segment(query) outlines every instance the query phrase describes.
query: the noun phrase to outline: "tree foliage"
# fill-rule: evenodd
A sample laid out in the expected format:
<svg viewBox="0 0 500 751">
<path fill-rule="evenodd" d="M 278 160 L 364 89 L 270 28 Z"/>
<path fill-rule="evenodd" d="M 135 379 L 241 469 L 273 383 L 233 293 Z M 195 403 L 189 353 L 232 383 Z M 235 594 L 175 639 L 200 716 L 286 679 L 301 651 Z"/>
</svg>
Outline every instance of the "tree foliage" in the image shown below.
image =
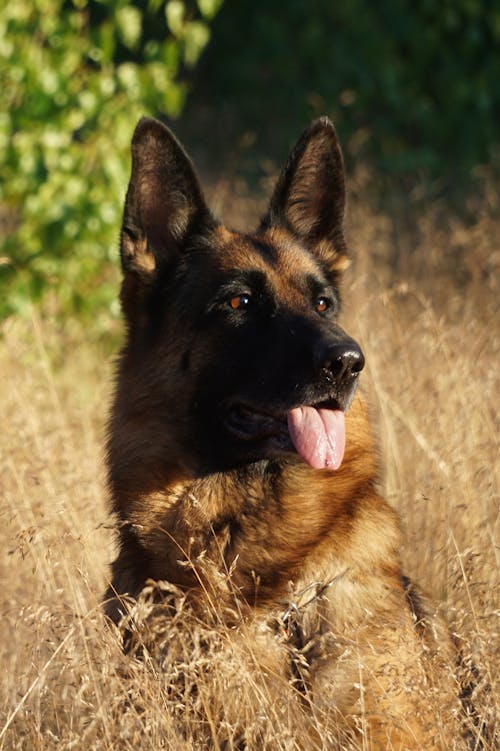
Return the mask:
<svg viewBox="0 0 500 751">
<path fill-rule="evenodd" d="M 489 0 L 351 0 L 345 4 L 321 0 L 243 0 L 228 2 L 212 24 L 223 0 L 15 0 L 5 3 L 0 15 L 0 160 L 2 164 L 0 191 L 0 316 L 21 309 L 49 288 L 63 310 L 107 311 L 116 289 L 116 247 L 122 200 L 128 177 L 130 139 L 136 120 L 145 113 L 175 117 L 182 111 L 187 92 L 186 76 L 212 38 L 193 89 L 192 106 L 197 115 L 193 140 L 209 132 L 210 152 L 217 156 L 242 129 L 260 135 L 258 145 L 268 153 L 283 153 L 310 118 L 328 113 L 337 124 L 348 158 L 372 162 L 378 182 L 381 175 L 428 176 L 446 186 L 466 186 L 472 166 L 497 162 L 500 137 L 500 5 Z M 199 121 L 200 112 L 211 111 L 205 131 Z"/>
<path fill-rule="evenodd" d="M 358 158 L 369 158 L 381 174 L 427 175 L 433 179 L 463 177 L 472 166 L 490 162 L 498 152 L 500 132 L 500 4 L 487 0 L 351 0 L 342 3 L 323 0 L 240 0 L 226 5 L 215 25 L 201 81 L 208 107 L 212 101 L 223 103 L 231 114 L 237 104 L 238 118 L 257 133 L 268 132 L 268 140 L 277 132 L 291 141 L 310 118 L 326 113 L 334 119 L 349 153 Z"/>
<path fill-rule="evenodd" d="M 108 256 L 115 258 L 122 197 L 127 183 L 129 166 L 128 151 L 134 124 L 143 113 L 177 115 L 183 106 L 187 88 L 180 73 L 195 64 L 209 37 L 209 25 L 221 0 L 199 0 L 197 4 L 175 0 L 142 0 L 136 3 L 125 0 L 17 0 L 5 4 L 0 17 L 0 160 L 3 166 L 0 193 L 2 241 L 0 264 L 1 283 L 0 314 L 18 310 L 49 287 L 55 290 L 61 308 L 95 309 L 111 299 Z"/>
</svg>

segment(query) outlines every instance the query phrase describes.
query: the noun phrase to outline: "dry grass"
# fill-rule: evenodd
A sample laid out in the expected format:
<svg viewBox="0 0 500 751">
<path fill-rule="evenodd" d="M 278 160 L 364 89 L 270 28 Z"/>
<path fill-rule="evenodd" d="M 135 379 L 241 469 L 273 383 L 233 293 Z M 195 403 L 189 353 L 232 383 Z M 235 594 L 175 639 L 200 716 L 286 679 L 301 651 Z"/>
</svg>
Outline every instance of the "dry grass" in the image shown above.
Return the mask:
<svg viewBox="0 0 500 751">
<path fill-rule="evenodd" d="M 1 614 L 0 663 L 3 678 L 0 699 L 0 749 L 103 749 L 206 749 L 212 736 L 211 717 L 226 716 L 223 749 L 235 749 L 243 725 L 251 748 L 294 749 L 300 745 L 300 707 L 286 686 L 271 696 L 253 670 L 251 650 L 242 655 L 232 643 L 230 633 L 179 617 L 166 636 L 171 650 L 139 660 L 123 656 L 116 634 L 104 624 L 99 601 L 115 550 L 106 510 L 102 453 L 104 421 L 110 389 L 111 365 L 83 334 L 63 334 L 34 314 L 31 322 L 9 321 L 4 327 L 0 349 L 2 385 L 0 450 L 2 610 Z M 402 515 L 408 540 L 404 553 L 405 568 L 436 600 L 460 640 L 468 666 L 472 657 L 478 673 L 474 699 L 480 718 L 491 734 L 481 747 L 482 726 L 472 734 L 472 748 L 496 749 L 492 731 L 495 713 L 494 681 L 500 667 L 496 653 L 495 618 L 497 576 L 495 526 L 498 503 L 498 297 L 498 223 L 481 215 L 469 229 L 458 223 L 441 230 L 428 216 L 420 224 L 420 235 L 410 248 L 385 219 L 355 205 L 351 208 L 351 230 L 358 258 L 356 274 L 349 274 L 353 292 L 345 314 L 346 327 L 360 338 L 369 362 L 363 378 L 379 422 L 385 494 Z M 233 219 L 258 208 L 235 192 L 229 214 Z M 332 730 L 308 748 L 339 749 Z M 220 702 L 220 707 L 208 706 L 208 685 Z M 223 198 L 223 184 L 214 198 Z"/>
</svg>

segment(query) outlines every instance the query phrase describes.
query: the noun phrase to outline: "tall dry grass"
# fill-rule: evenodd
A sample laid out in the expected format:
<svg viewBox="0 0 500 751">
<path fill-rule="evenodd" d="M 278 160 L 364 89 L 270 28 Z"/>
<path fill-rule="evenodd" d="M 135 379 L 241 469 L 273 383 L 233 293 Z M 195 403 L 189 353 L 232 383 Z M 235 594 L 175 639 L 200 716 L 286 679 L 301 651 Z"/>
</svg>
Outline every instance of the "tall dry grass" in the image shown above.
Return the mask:
<svg viewBox="0 0 500 751">
<path fill-rule="evenodd" d="M 0 749 L 39 750 L 204 749 L 215 736 L 214 717 L 227 717 L 218 748 L 237 749 L 243 726 L 250 748 L 294 749 L 300 746 L 300 706 L 286 686 L 271 694 L 254 670 L 251 650 L 243 654 L 232 644 L 230 633 L 178 617 L 166 635 L 161 624 L 154 626 L 176 656 L 148 654 L 139 660 L 123 655 L 117 635 L 104 623 L 99 604 L 115 549 L 106 506 L 102 448 L 112 366 L 83 331 L 63 332 L 34 312 L 31 321 L 7 321 L 0 344 L 1 407 L 0 456 L 1 522 Z M 434 597 L 460 643 L 466 671 L 474 664 L 477 725 L 471 732 L 471 748 L 494 750 L 495 680 L 499 670 L 495 613 L 497 607 L 498 419 L 499 296 L 497 239 L 500 227 L 485 211 L 468 227 L 457 219 L 445 227 L 428 214 L 421 219 L 411 242 L 386 219 L 353 202 L 349 230 L 358 260 L 347 281 L 345 325 L 362 343 L 368 359 L 363 379 L 379 427 L 384 493 L 401 514 L 406 532 L 405 570 Z M 231 190 L 229 221 L 254 215 L 260 205 Z M 333 728 L 309 744 L 308 748 L 339 749 Z M 216 204 L 224 199 L 225 185 L 220 183 L 214 195 Z"/>
</svg>

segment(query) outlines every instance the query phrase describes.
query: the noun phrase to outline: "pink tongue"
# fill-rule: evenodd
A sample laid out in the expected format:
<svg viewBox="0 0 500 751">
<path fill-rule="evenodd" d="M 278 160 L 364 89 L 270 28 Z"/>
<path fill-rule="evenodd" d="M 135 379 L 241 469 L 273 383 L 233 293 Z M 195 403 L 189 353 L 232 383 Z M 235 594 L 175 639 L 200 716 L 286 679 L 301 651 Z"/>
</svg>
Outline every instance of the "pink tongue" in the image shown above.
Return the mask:
<svg viewBox="0 0 500 751">
<path fill-rule="evenodd" d="M 329 468 L 335 470 L 340 467 L 343 457 L 345 446 L 345 420 L 344 413 L 338 410 L 320 409 L 306 406 L 293 409 L 287 414 L 288 427 L 291 439 L 297 451 L 308 464 L 316 469 Z"/>
</svg>

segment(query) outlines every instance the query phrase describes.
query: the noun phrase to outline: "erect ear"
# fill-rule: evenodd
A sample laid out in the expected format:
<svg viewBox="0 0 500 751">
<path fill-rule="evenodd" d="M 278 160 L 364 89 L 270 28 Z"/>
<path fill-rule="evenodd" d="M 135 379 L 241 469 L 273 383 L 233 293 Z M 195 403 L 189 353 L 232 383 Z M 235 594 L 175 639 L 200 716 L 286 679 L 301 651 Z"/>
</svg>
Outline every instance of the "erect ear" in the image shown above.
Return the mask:
<svg viewBox="0 0 500 751">
<path fill-rule="evenodd" d="M 135 129 L 132 141 L 132 172 L 125 203 L 121 240 L 121 258 L 124 272 L 134 271 L 145 281 L 151 280 L 160 266 L 170 263 L 176 256 L 189 231 L 196 225 L 210 218 L 192 163 L 169 129 L 156 119 L 142 118 Z"/>
<path fill-rule="evenodd" d="M 329 118 L 323 117 L 314 121 L 297 142 L 277 182 L 267 213 L 262 222 L 261 228 L 280 226 L 291 232 L 314 253 L 331 273 L 339 272 L 349 264 L 343 229 L 346 198 L 343 159 L 335 129 Z"/>
</svg>

